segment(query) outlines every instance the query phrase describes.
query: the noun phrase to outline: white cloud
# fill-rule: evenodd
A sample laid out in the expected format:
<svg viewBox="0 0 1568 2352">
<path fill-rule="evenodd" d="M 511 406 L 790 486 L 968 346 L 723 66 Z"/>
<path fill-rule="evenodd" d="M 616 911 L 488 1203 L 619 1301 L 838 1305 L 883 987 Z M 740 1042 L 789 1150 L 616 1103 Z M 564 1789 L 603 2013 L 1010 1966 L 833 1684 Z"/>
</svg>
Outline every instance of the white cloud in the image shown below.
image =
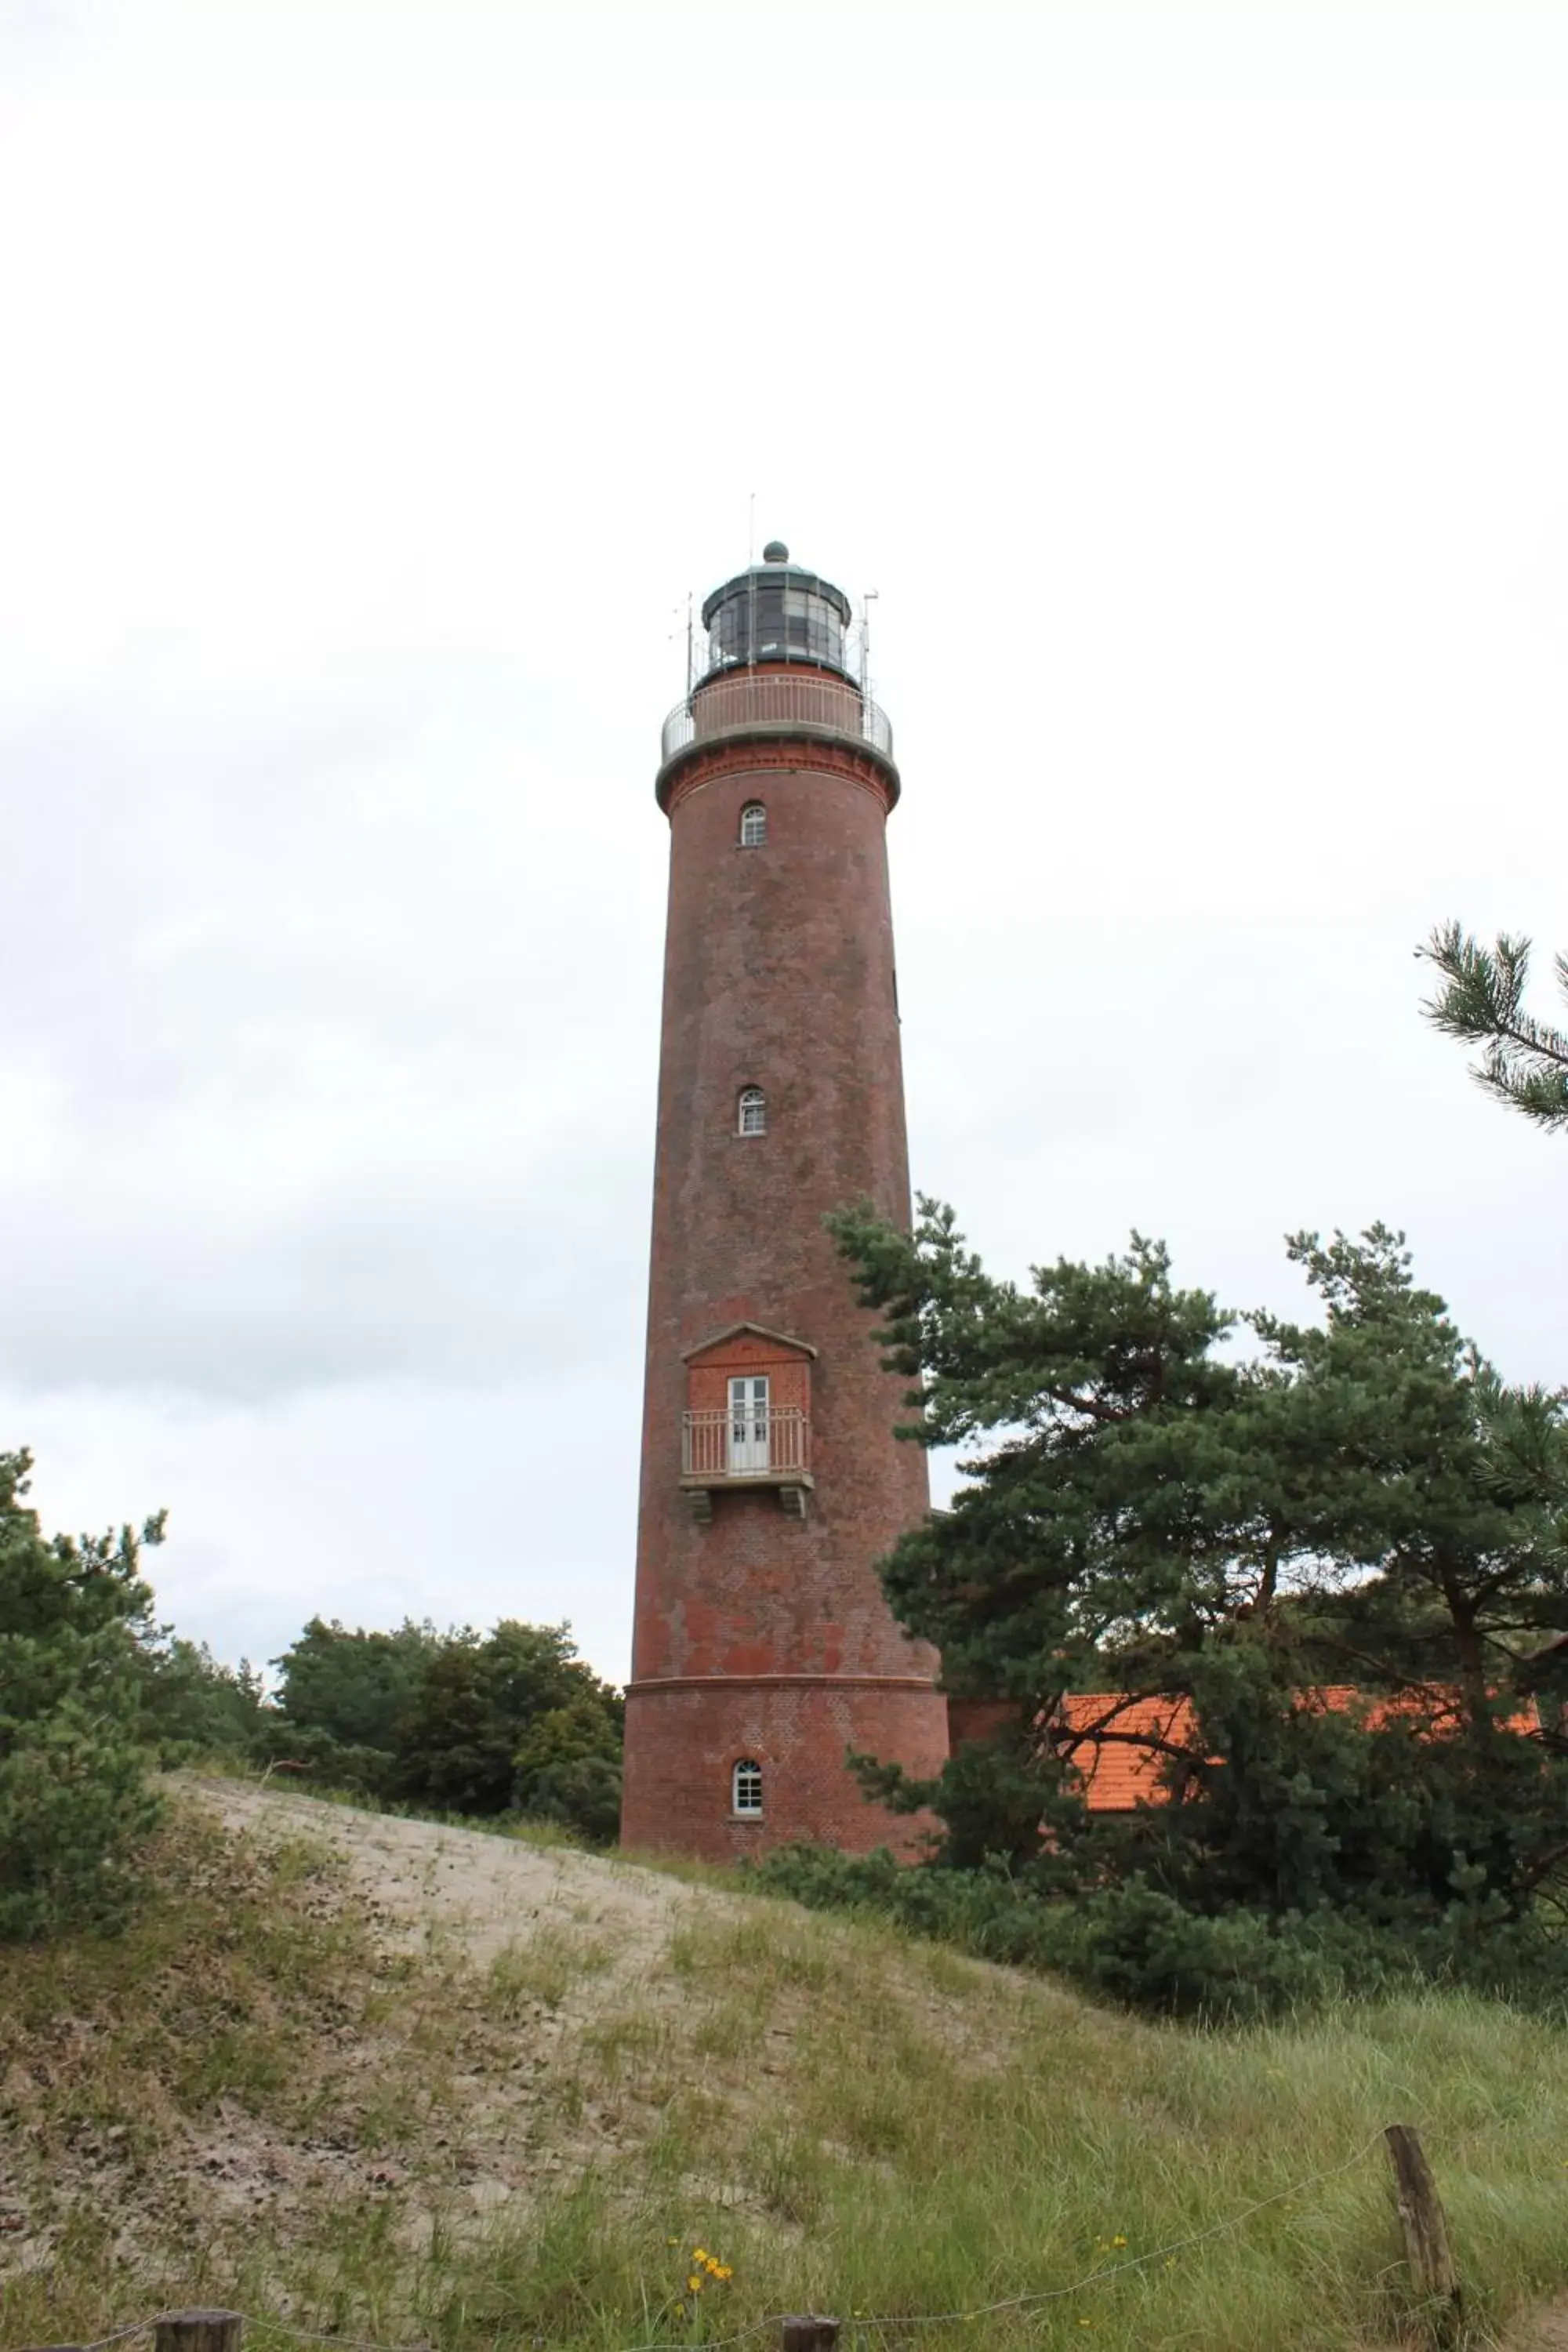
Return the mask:
<svg viewBox="0 0 1568 2352">
<path fill-rule="evenodd" d="M 906 775 L 892 839 L 915 1171 L 1001 1265 L 1116 1248 L 1132 1223 L 1171 1238 L 1181 1273 L 1237 1302 L 1296 1300 L 1279 1236 L 1298 1225 L 1404 1222 L 1428 1276 L 1510 1372 L 1563 1379 L 1562 1151 L 1468 1089 L 1458 1052 L 1422 1029 L 1414 944 L 1446 914 L 1563 944 L 1568 327 L 1558 295 L 1568 21 L 1552 8 L 559 11 L 449 6 L 185 9 L 147 5 L 7 16 L 0 131 L 8 360 L 0 380 L 1 1210 L 9 1241 L 0 1307 L 4 1429 L 38 1446 L 41 1507 L 71 1525 L 171 1505 L 164 1603 L 226 1651 L 276 1652 L 308 1613 L 573 1616 L 606 1671 L 626 1660 L 665 845 L 650 792 L 658 721 L 681 688 L 684 604 L 744 559 L 748 516 L 878 605 L 877 670 Z"/>
</svg>

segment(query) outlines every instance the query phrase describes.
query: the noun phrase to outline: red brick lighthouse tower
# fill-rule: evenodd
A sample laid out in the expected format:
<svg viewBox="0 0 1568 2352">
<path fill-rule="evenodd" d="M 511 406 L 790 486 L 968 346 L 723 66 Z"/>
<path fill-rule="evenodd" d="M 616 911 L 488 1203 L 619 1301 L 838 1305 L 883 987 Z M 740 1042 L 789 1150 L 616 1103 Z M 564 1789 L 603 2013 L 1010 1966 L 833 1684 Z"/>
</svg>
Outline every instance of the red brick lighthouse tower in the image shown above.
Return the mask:
<svg viewBox="0 0 1568 2352">
<path fill-rule="evenodd" d="M 847 658 L 847 599 L 775 544 L 705 603 L 706 672 L 666 725 L 656 793 L 671 829 L 633 1668 L 627 1693 L 624 1842 L 724 1859 L 803 1838 L 855 1850 L 908 1843 L 910 1825 L 867 1803 L 844 1763 L 848 1748 L 932 1772 L 948 1751 L 934 1653 L 902 1635 L 884 1602 L 874 1563 L 928 1507 L 925 1456 L 893 1436 L 902 1382 L 882 1371 L 849 1276 L 823 1225 L 825 1212 L 858 1200 L 907 1221 L 909 1181 L 885 824 L 900 790 L 886 718 L 865 696 Z"/>
</svg>

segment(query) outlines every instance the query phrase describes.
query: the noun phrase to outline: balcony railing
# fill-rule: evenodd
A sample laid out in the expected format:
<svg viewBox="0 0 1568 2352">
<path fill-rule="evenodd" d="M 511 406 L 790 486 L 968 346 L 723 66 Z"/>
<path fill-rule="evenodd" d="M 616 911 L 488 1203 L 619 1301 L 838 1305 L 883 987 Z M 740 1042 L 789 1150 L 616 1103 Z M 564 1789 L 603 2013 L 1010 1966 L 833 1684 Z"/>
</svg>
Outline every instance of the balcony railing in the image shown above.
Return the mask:
<svg viewBox="0 0 1568 2352">
<path fill-rule="evenodd" d="M 693 744 L 757 729 L 784 730 L 801 727 L 835 733 L 865 742 L 890 760 L 893 730 L 884 711 L 849 683 L 824 674 L 807 672 L 795 676 L 739 670 L 710 678 L 668 715 L 663 726 L 661 759 L 664 763 Z"/>
<path fill-rule="evenodd" d="M 799 1407 L 750 1409 L 743 1414 L 722 1410 L 688 1411 L 682 1417 L 682 1475 L 686 1480 L 743 1481 L 749 1478 L 778 1483 L 779 1477 L 810 1473 L 810 1426 L 808 1414 Z"/>
</svg>

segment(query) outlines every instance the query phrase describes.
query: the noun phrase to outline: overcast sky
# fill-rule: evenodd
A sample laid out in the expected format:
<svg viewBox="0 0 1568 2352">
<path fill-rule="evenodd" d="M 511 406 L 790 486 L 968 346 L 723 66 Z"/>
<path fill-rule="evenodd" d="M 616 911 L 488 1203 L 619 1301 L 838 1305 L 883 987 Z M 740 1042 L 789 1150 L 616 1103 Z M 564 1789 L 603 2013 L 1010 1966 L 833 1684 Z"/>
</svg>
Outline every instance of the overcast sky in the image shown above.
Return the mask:
<svg viewBox="0 0 1568 2352">
<path fill-rule="evenodd" d="M 362 1622 L 569 1617 L 601 1671 L 626 1671 L 667 836 L 651 795 L 661 717 L 684 688 L 684 604 L 745 562 L 750 521 L 876 607 L 876 690 L 892 716 L 906 790 L 890 832 L 914 1169 L 999 1270 L 1116 1249 L 1136 1225 L 1233 1305 L 1302 1303 L 1280 1242 L 1299 1226 L 1404 1224 L 1426 1275 L 1508 1375 L 1568 1381 L 1568 1149 L 1489 1104 L 1421 1018 L 1416 943 L 1445 916 L 1535 935 L 1546 1011 L 1551 948 L 1567 945 L 1568 12 L 1558 7 L 762 8 L 70 5 L 0 0 L 0 1444 L 32 1445 L 46 1522 L 84 1528 L 168 1505 L 172 1539 L 153 1563 L 163 1612 L 226 1656 L 273 1657 L 313 1611 Z"/>
</svg>

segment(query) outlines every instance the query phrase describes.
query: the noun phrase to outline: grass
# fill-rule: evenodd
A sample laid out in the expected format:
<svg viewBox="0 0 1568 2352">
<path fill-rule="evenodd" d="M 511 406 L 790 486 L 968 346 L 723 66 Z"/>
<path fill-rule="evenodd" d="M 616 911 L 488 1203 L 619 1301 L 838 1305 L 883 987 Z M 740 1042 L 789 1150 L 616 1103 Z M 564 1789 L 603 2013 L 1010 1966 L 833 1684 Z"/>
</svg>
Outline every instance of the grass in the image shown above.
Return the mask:
<svg viewBox="0 0 1568 2352">
<path fill-rule="evenodd" d="M 557 1913 L 480 1968 L 442 1940 L 391 1958 L 323 1846 L 226 1841 L 187 1810 L 164 1833 L 156 1890 L 121 1942 L 0 1954 L 0 2220 L 10 2201 L 26 2226 L 0 2235 L 0 2343 L 84 2340 L 166 2302 L 216 2300 L 321 2330 L 452 2351 L 703 2342 L 789 2308 L 839 2311 L 849 2346 L 1106 2347 L 1109 2352 L 1363 2352 L 1408 2318 L 1381 2126 L 1416 2121 L 1445 2194 L 1477 2344 L 1568 2279 L 1568 2034 L 1475 1997 L 1426 1995 L 1228 2033 L 1150 2026 L 869 1922 L 807 1916 L 784 1904 L 694 1888 L 658 1955 L 629 1961 L 591 1914 Z M 971 2319 L 911 2322 L 1030 2294 L 1052 2299 Z M 733 2271 L 728 2282 L 691 2269 L 698 2246 Z M 270 2352 L 286 2339 L 255 2327 L 247 2345 Z M 201 2169 L 226 2148 L 233 2176 Z"/>
<path fill-rule="evenodd" d="M 574 1985 L 609 1967 L 610 1950 L 601 1940 L 576 1934 L 564 1925 L 547 1923 L 526 1940 L 510 1944 L 490 1961 L 485 1980 L 485 2003 L 488 2013 L 504 2024 L 515 2023 L 530 2008 L 558 2009 Z"/>
</svg>

